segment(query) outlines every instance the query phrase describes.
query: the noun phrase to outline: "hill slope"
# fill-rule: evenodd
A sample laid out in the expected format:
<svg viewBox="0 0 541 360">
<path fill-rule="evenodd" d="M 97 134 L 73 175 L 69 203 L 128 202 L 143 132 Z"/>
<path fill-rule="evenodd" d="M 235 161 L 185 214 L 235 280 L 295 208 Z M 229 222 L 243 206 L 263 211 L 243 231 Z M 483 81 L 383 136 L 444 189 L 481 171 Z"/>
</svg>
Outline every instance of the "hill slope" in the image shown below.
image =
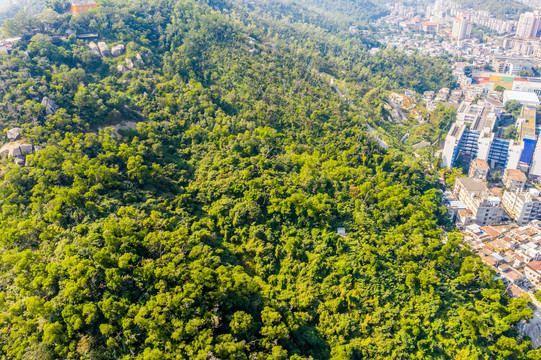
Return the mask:
<svg viewBox="0 0 541 360">
<path fill-rule="evenodd" d="M 341 33 L 334 35 L 309 23 L 279 19 L 265 9 L 249 12 L 236 3 L 205 4 L 191 1 L 137 0 L 129 2 L 104 1 L 99 10 L 76 17 L 56 17 L 54 31 L 99 31 L 101 40 L 126 43 L 126 56 L 101 58 L 89 51 L 88 43 L 73 36 L 55 43 L 47 35 L 38 35 L 1 60 L 0 76 L 2 127 L 22 126 L 23 140 L 45 148 L 28 157 L 25 168 L 3 159 L 0 174 L 0 346 L 6 359 L 222 359 L 483 358 L 536 358 L 526 338 L 519 342 L 515 324 L 532 316 L 525 299 L 511 299 L 479 258 L 460 246 L 460 239 L 452 232 L 443 243 L 446 211 L 442 206 L 436 178 L 394 152 L 383 152 L 365 132 L 366 124 L 383 116 L 384 89 L 413 85 L 423 89 L 450 83 L 451 76 L 416 78 L 421 70 L 446 72 L 446 64 L 385 50 L 372 57 L 368 52 L 374 41 Z M 117 132 L 97 128 L 125 121 L 137 122 L 136 128 Z M 348 82 L 348 95 L 338 93 L 327 81 L 330 75 Z M 61 108 L 48 116 L 40 100 L 47 95 Z M 140 54 L 142 60 L 129 72 L 119 72 L 117 67 Z M 347 235 L 339 236 L 336 228 L 345 228 Z"/>
</svg>

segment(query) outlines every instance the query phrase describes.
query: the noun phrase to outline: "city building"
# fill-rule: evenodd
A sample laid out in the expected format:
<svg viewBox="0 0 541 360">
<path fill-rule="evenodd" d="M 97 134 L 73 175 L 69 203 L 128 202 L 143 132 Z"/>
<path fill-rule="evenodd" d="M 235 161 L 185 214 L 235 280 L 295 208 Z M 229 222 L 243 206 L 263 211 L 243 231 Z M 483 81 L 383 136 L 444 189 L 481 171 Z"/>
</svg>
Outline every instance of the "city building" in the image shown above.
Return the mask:
<svg viewBox="0 0 541 360">
<path fill-rule="evenodd" d="M 506 211 L 515 221 L 518 225 L 523 225 L 527 224 L 533 220 L 541 220 L 541 200 L 539 197 L 539 192 L 535 189 L 531 189 L 531 192 L 522 193 L 506 190 L 502 198 L 502 206 Z"/>
<path fill-rule="evenodd" d="M 526 175 L 521 171 L 517 169 L 505 169 L 503 176 L 503 182 L 506 188 L 514 192 L 519 192 L 519 193 L 523 191 L 525 187 L 527 179 Z"/>
<path fill-rule="evenodd" d="M 526 277 L 534 286 L 539 287 L 541 286 L 541 261 L 537 260 L 535 260 L 526 264 L 524 268 L 524 274 Z"/>
<path fill-rule="evenodd" d="M 475 104 L 465 101 L 460 105 L 457 111 L 457 120 L 452 126 L 446 138 L 442 155 L 442 167 L 452 167 L 461 156 L 466 164 L 473 159 L 485 160 L 491 169 L 498 167 L 504 169 L 508 168 L 513 169 L 519 168 L 526 172 L 530 166 L 536 143 L 535 134 L 535 126 L 531 127 L 535 122 L 535 113 L 529 107 L 524 110 L 518 125 L 521 130 L 520 141 L 498 138 L 493 130 L 503 109 L 503 105 L 500 101 L 487 98 Z M 528 93 L 535 97 L 534 93 Z"/>
<path fill-rule="evenodd" d="M 528 12 L 521 15 L 517 25 L 516 32 L 516 37 L 529 38 L 536 37 L 538 33 L 541 28 L 541 14 L 538 10 L 533 12 Z"/>
<path fill-rule="evenodd" d="M 507 64 L 507 69 L 508 69 L 507 73 L 510 75 L 517 75 L 522 71 L 531 69 L 533 66 L 531 62 L 532 61 L 518 60 L 509 60 Z M 529 53 L 533 52 L 533 50 L 531 51 L 526 51 L 524 52 Z"/>
<path fill-rule="evenodd" d="M 479 159 L 475 159 L 471 162 L 468 176 L 471 178 L 481 179 L 482 180 L 486 180 L 487 177 L 490 169 L 488 164 L 485 160 Z"/>
<path fill-rule="evenodd" d="M 464 17 L 455 17 L 453 20 L 452 34 L 453 38 L 460 41 L 465 39 L 470 38 L 472 27 L 472 25 L 470 21 L 469 21 Z"/>
<path fill-rule="evenodd" d="M 92 0 L 70 0 L 71 5 L 70 8 L 70 13 L 76 14 L 79 13 L 93 9 L 96 9 L 98 6 L 96 2 Z"/>
<path fill-rule="evenodd" d="M 471 211 L 475 223 L 480 226 L 487 225 L 496 225 L 500 223 L 504 215 L 504 210 L 501 206 L 501 200 L 493 195 L 482 180 L 478 179 L 464 177 L 464 178 L 456 178 L 453 194 L 458 200 L 463 202 L 467 210 Z"/>
<path fill-rule="evenodd" d="M 532 157 L 531 163 L 528 176 L 530 177 L 528 178 L 540 178 L 541 176 L 541 141 L 538 141 L 536 145 L 534 153 Z"/>
<path fill-rule="evenodd" d="M 420 27 L 423 31 L 428 32 L 437 32 L 441 29 L 442 25 L 441 23 L 435 22 L 430 22 L 426 21 L 420 23 Z"/>
<path fill-rule="evenodd" d="M 472 104 L 473 103 L 464 101 L 460 105 L 457 111 L 457 121 L 462 121 L 469 124 L 475 123 L 481 116 L 484 110 L 484 106 Z"/>
<path fill-rule="evenodd" d="M 541 96 L 541 81 L 514 81 L 512 89 L 513 91 L 528 92 L 532 92 L 536 94 L 537 96 Z"/>
<path fill-rule="evenodd" d="M 540 104 L 539 97 L 535 93 L 529 92 L 518 91 L 506 90 L 503 95 L 503 102 L 504 104 L 511 100 L 515 100 L 519 102 L 524 106 L 532 106 L 537 108 Z"/>
</svg>

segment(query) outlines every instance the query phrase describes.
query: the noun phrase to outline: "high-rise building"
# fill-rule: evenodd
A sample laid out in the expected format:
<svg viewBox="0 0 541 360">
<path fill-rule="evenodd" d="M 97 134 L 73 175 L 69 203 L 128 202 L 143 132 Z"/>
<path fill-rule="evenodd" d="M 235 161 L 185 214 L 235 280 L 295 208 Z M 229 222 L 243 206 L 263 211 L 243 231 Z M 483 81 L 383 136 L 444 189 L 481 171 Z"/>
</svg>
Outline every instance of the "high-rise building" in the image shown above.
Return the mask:
<svg viewBox="0 0 541 360">
<path fill-rule="evenodd" d="M 470 21 L 468 20 L 463 16 L 461 17 L 456 17 L 453 19 L 452 36 L 457 40 L 463 40 L 469 38 L 471 34 L 472 25 Z"/>
<path fill-rule="evenodd" d="M 516 37 L 529 38 L 536 37 L 538 33 L 541 28 L 541 14 L 538 10 L 533 12 L 528 12 L 521 15 L 516 29 Z"/>
</svg>

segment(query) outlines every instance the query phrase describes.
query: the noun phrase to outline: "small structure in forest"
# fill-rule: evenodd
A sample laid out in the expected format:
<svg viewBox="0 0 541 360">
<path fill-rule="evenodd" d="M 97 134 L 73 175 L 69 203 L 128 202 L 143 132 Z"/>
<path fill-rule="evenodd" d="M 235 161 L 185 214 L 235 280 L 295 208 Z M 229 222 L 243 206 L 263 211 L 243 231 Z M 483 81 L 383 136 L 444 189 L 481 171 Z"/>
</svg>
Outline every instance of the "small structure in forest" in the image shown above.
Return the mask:
<svg viewBox="0 0 541 360">
<path fill-rule="evenodd" d="M 96 2 L 92 0 L 70 0 L 71 5 L 70 8 L 70 13 L 75 14 L 76 14 L 87 11 L 92 9 L 96 9 L 98 6 Z"/>
</svg>

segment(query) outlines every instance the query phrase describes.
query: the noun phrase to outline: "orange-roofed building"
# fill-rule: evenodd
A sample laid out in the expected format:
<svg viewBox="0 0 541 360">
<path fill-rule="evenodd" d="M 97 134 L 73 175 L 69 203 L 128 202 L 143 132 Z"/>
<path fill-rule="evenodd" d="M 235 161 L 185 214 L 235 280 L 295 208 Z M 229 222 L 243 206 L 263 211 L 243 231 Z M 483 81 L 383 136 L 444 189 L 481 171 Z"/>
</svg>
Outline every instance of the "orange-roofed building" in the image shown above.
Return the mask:
<svg viewBox="0 0 541 360">
<path fill-rule="evenodd" d="M 70 9 L 70 13 L 76 14 L 79 13 L 94 9 L 96 9 L 98 6 L 96 2 L 91 0 L 70 0 L 71 4 Z"/>
<path fill-rule="evenodd" d="M 524 268 L 524 273 L 529 280 L 538 288 L 540 288 L 541 284 L 541 261 L 534 260 L 534 261 L 529 262 Z"/>
</svg>

